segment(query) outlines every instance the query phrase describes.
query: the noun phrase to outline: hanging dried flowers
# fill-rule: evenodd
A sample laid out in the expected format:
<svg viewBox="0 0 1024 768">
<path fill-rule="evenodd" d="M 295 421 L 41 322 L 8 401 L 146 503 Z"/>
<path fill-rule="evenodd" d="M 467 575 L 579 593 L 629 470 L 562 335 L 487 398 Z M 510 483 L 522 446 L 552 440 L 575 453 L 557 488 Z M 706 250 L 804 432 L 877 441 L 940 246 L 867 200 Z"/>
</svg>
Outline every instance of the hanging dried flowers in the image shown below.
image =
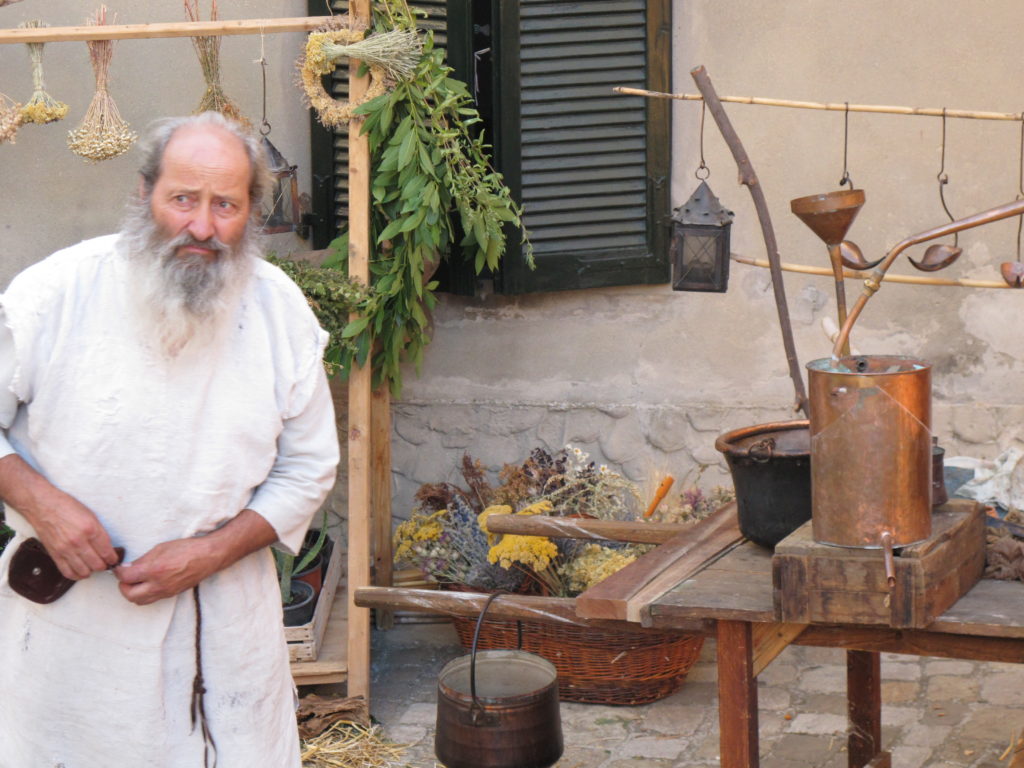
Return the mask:
<svg viewBox="0 0 1024 768">
<path fill-rule="evenodd" d="M 304 55 L 299 59 L 300 78 L 308 105 L 315 110 L 320 121 L 327 128 L 346 129 L 355 109 L 388 90 L 388 80 L 407 79 L 411 76 L 421 55 L 421 44 L 415 30 L 396 30 L 364 38 L 365 30 L 348 28 L 348 16 L 338 17 L 309 35 Z M 361 98 L 348 101 L 335 100 L 323 87 L 322 77 L 333 72 L 339 60 L 345 57 L 358 58 L 369 66 L 370 86 Z"/>
<path fill-rule="evenodd" d="M 68 111 L 68 105 L 53 98 L 46 92 L 43 77 L 43 43 L 27 43 L 32 64 L 32 74 L 34 91 L 32 97 L 21 109 L 22 121 L 44 124 L 56 121 L 65 117 Z M 47 26 L 44 22 L 37 20 L 31 20 L 21 23 L 20 28 L 41 28 Z"/>
<path fill-rule="evenodd" d="M 75 153 L 89 162 L 96 162 L 118 156 L 127 151 L 138 136 L 122 118 L 107 88 L 108 76 L 114 44 L 114 40 L 89 40 L 87 44 L 96 83 L 96 91 L 84 119 L 78 128 L 68 132 L 68 147 Z M 101 6 L 94 17 L 88 18 L 88 24 L 106 25 L 106 6 Z"/>
<path fill-rule="evenodd" d="M 207 88 L 194 113 L 198 114 L 207 111 L 216 111 L 237 122 L 247 129 L 251 129 L 251 124 L 242 114 L 238 106 L 224 93 L 220 80 L 220 60 L 219 56 L 220 40 L 219 36 L 194 36 L 192 41 L 202 69 Z M 190 21 L 195 22 L 200 20 L 199 0 L 183 0 L 185 11 Z M 217 0 L 211 0 L 210 21 L 215 21 L 218 17 Z"/>
<path fill-rule="evenodd" d="M 7 142 L 15 143 L 15 136 L 23 121 L 21 113 L 21 105 L 8 97 L 4 94 L 0 92 L 0 144 Z"/>
</svg>

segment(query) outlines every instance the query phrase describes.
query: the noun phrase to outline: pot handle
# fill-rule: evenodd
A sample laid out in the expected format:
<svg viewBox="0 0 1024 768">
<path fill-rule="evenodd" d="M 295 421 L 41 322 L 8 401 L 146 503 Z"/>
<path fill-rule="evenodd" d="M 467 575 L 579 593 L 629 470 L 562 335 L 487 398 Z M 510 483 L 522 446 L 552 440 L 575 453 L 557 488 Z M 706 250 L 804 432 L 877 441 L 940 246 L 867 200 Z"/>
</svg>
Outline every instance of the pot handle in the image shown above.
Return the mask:
<svg viewBox="0 0 1024 768">
<path fill-rule="evenodd" d="M 476 725 L 484 712 L 484 707 L 478 700 L 476 692 L 476 681 L 475 666 L 479 636 L 487 610 L 490 606 L 503 592 L 499 590 L 489 596 L 477 620 L 474 631 L 471 649 L 470 680 L 472 703 L 470 710 L 472 722 Z M 522 649 L 522 623 L 517 620 L 517 631 L 518 649 Z"/>
</svg>

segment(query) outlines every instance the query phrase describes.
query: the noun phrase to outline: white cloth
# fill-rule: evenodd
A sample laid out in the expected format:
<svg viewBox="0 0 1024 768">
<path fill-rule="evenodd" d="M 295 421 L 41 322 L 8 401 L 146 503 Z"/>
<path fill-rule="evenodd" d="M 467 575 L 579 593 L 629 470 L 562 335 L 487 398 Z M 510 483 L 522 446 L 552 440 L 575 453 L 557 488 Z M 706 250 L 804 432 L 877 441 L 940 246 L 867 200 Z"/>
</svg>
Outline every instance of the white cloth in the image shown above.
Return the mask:
<svg viewBox="0 0 1024 768">
<path fill-rule="evenodd" d="M 336 429 L 321 357 L 326 339 L 298 288 L 274 266 L 260 260 L 228 332 L 213 346 L 169 360 L 137 332 L 130 298 L 128 265 L 117 237 L 108 235 L 61 251 L 20 274 L 0 300 L 9 334 L 6 362 L 0 364 L 0 421 L 13 448 L 48 479 L 94 511 L 130 562 L 160 542 L 210 532 L 248 506 L 268 520 L 285 550 L 297 551 L 308 524 L 333 483 L 338 457 Z M 93 574 L 51 605 L 37 605 L 14 594 L 7 585 L 7 561 L 22 539 L 34 534 L 26 520 L 8 508 L 8 522 L 18 535 L 0 558 L 0 768 L 197 768 L 203 765 L 203 738 L 190 722 L 191 685 L 195 671 L 195 614 L 191 591 L 141 608 L 123 599 L 111 573 Z M 217 746 L 217 768 L 299 768 L 299 756 L 291 681 L 272 556 L 266 548 L 201 582 L 202 652 L 208 722 Z"/>
</svg>

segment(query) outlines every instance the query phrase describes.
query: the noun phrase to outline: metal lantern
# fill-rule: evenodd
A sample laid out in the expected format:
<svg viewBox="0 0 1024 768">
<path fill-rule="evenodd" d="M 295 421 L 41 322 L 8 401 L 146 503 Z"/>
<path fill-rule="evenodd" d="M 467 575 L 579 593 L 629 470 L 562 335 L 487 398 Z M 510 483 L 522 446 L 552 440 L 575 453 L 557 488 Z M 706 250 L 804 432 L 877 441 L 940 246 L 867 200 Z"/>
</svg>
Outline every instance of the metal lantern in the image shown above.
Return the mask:
<svg viewBox="0 0 1024 768">
<path fill-rule="evenodd" d="M 728 284 L 730 253 L 730 228 L 734 214 L 723 207 L 706 182 L 703 180 L 687 202 L 675 210 L 672 218 L 673 228 L 670 250 L 672 269 L 672 290 L 725 292 Z"/>
<path fill-rule="evenodd" d="M 267 163 L 268 169 L 274 180 L 271 191 L 271 198 L 263 202 L 263 232 L 272 234 L 296 231 L 302 236 L 301 214 L 296 173 L 297 166 L 290 164 L 264 134 L 262 144 Z"/>
</svg>

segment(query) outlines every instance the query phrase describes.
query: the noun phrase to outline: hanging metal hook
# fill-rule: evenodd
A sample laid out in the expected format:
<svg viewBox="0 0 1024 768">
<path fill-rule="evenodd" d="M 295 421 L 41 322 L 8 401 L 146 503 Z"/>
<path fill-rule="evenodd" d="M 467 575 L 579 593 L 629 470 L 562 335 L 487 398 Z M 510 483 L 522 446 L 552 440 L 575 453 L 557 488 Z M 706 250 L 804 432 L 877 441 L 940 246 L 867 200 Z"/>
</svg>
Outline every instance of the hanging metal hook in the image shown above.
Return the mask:
<svg viewBox="0 0 1024 768">
<path fill-rule="evenodd" d="M 955 220 L 955 218 L 950 211 L 944 196 L 944 187 L 948 184 L 949 180 L 948 175 L 944 170 L 946 147 L 946 108 L 943 106 L 942 115 L 942 132 L 941 151 L 940 170 L 937 176 L 939 184 L 939 193 L 942 206 L 948 217 L 951 222 Z M 958 243 L 958 233 L 954 233 L 954 248 Z"/>
<path fill-rule="evenodd" d="M 700 163 L 695 172 L 696 179 L 705 180 L 710 177 L 710 170 L 705 163 L 704 152 L 704 128 L 706 108 L 706 102 L 701 100 L 701 113 L 699 137 L 700 157 Z"/>
<path fill-rule="evenodd" d="M 851 177 L 848 171 L 847 165 L 848 151 L 848 136 L 849 114 L 849 102 L 845 102 L 844 121 L 843 165 L 843 174 L 838 183 L 840 187 L 849 184 L 851 190 L 855 188 Z"/>
<path fill-rule="evenodd" d="M 927 248 L 920 262 L 909 259 L 913 266 L 922 271 L 938 271 L 952 264 L 961 254 L 962 250 L 958 245 L 958 236 L 955 232 L 953 245 L 945 244 L 934 244 Z M 944 187 L 948 182 L 948 176 L 945 172 L 946 128 L 946 108 L 942 110 L 942 134 L 940 170 L 937 176 L 941 204 L 951 222 L 955 220 L 949 209 L 944 196 Z"/>
</svg>

